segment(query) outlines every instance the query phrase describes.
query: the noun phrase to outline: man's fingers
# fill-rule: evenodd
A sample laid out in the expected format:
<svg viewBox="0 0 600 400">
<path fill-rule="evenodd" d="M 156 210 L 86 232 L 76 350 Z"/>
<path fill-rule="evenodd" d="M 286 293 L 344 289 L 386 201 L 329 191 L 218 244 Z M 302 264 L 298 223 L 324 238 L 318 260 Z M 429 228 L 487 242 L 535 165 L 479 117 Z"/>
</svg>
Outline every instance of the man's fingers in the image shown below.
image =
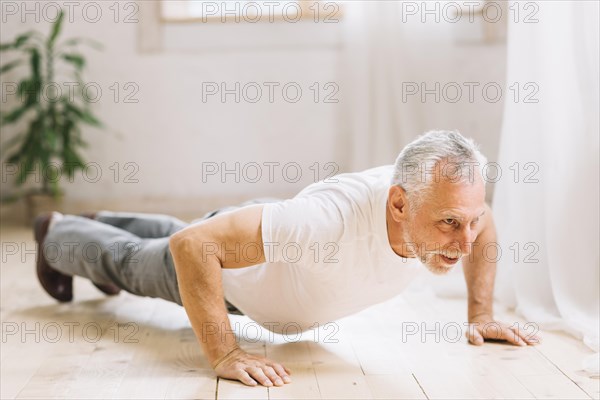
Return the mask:
<svg viewBox="0 0 600 400">
<path fill-rule="evenodd" d="M 504 340 L 516 345 L 527 345 L 519 336 L 516 332 L 510 329 L 506 326 L 495 321 L 484 324 L 481 328 L 481 336 L 486 339 L 495 340 Z"/>
<path fill-rule="evenodd" d="M 533 333 L 528 333 L 526 329 L 522 329 L 517 323 L 509 327 L 508 325 L 494 321 L 489 321 L 484 323 L 474 322 L 469 324 L 469 329 L 466 334 L 467 337 L 470 343 L 477 345 L 482 344 L 484 339 L 495 340 L 503 340 L 515 345 L 522 346 L 537 344 L 541 342 L 541 338 Z M 524 328 L 528 327 L 527 323 Z"/>
<path fill-rule="evenodd" d="M 239 370 L 239 371 L 235 377 L 235 379 L 239 379 L 238 380 L 246 385 L 251 386 L 256 386 L 257 382 L 253 379 L 250 376 L 245 370 Z"/>
<path fill-rule="evenodd" d="M 541 341 L 541 337 L 533 333 L 528 333 L 525 331 L 520 333 L 520 335 L 527 344 L 532 345 L 540 344 L 542 340 Z"/>
<path fill-rule="evenodd" d="M 286 384 L 291 382 L 291 378 L 290 378 L 286 368 L 282 365 L 281 364 L 273 363 L 274 364 L 269 364 L 275 371 L 283 380 Z"/>
<path fill-rule="evenodd" d="M 520 346 L 526 346 L 527 344 L 520 336 L 518 328 L 507 328 L 509 327 L 502 329 L 502 334 L 503 338 L 513 344 Z"/>
<path fill-rule="evenodd" d="M 253 378 L 264 386 L 272 386 L 273 382 L 267 377 L 262 369 L 258 367 L 250 367 L 246 368 L 246 372 Z"/>
<path fill-rule="evenodd" d="M 284 384 L 283 380 L 281 378 L 271 366 L 266 365 L 262 367 L 264 373 L 269 379 L 272 383 L 278 386 L 280 386 Z"/>
<path fill-rule="evenodd" d="M 251 355 L 241 351 L 229 358 L 217 363 L 214 369 L 218 376 L 227 379 L 236 379 L 248 386 L 255 386 L 258 384 L 269 387 L 275 385 L 280 386 L 292 382 L 285 368 L 280 364 L 268 359 Z"/>
<path fill-rule="evenodd" d="M 533 345 L 538 344 L 541 342 L 540 337 L 534 334 L 529 334 L 525 331 L 522 331 L 518 326 L 516 327 L 511 327 L 510 329 L 515 332 L 515 333 L 521 340 L 525 345 Z"/>
<path fill-rule="evenodd" d="M 470 343 L 474 344 L 475 345 L 482 345 L 484 341 L 484 339 L 480 332 L 479 333 L 478 327 L 474 324 L 470 324 L 467 332 L 466 335 Z"/>
<path fill-rule="evenodd" d="M 274 385 L 281 386 L 292 381 L 283 365 L 262 357 L 253 356 L 242 351 L 233 357 L 218 364 L 215 370 L 220 377 L 230 379 L 236 379 L 248 386 L 255 386 L 258 384 L 269 387 Z"/>
<path fill-rule="evenodd" d="M 482 329 L 482 336 L 485 338 L 495 340 L 505 340 L 513 344 L 521 346 L 525 346 L 526 344 L 520 337 L 517 332 L 499 323 L 494 321 L 495 322 L 486 323 Z"/>
<path fill-rule="evenodd" d="M 542 337 L 534 334 L 529 334 L 524 336 L 524 340 L 529 344 L 532 345 L 536 345 L 541 343 L 542 341 Z"/>
</svg>

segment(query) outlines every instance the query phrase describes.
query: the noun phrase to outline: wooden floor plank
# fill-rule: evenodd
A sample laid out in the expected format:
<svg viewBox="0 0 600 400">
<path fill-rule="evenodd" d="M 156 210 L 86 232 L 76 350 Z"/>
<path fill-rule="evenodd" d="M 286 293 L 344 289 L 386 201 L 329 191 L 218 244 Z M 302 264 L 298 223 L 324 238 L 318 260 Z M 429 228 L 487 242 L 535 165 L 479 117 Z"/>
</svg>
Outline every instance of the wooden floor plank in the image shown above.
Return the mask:
<svg viewBox="0 0 600 400">
<path fill-rule="evenodd" d="M 218 393 L 217 400 L 263 400 L 269 398 L 268 388 L 261 386 L 250 387 L 236 381 L 224 379 L 218 379 Z"/>
<path fill-rule="evenodd" d="M 45 359 L 36 372 L 16 397 L 18 399 L 64 399 L 67 395 L 67 389 L 70 383 L 73 382 L 79 370 L 86 362 L 90 354 L 83 353 L 67 355 L 62 354 L 53 356 Z"/>
<path fill-rule="evenodd" d="M 342 339 L 337 343 L 319 343 L 309 342 L 309 347 L 315 373 L 322 398 L 367 399 L 372 398 L 369 387 L 353 349 L 351 342 L 347 340 Z"/>
<path fill-rule="evenodd" d="M 592 398 L 579 387 L 570 381 L 565 379 L 561 374 L 553 374 L 549 375 L 532 375 L 522 376 L 518 378 L 520 382 L 532 392 L 536 398 L 541 399 L 587 399 Z"/>
<path fill-rule="evenodd" d="M 49 355 L 52 349 L 47 346 L 34 346 L 30 344 L 18 342 L 19 338 L 12 338 L 1 344 L 2 361 L 0 361 L 0 371 L 2 384 L 0 384 L 0 398 L 5 399 L 15 398 L 27 384 L 40 368 Z"/>
<path fill-rule="evenodd" d="M 542 334 L 542 343 L 535 347 L 536 351 L 549 363 L 555 366 L 557 370 L 579 387 L 590 397 L 596 399 L 600 399 L 600 375 L 588 372 L 583 369 L 584 358 L 589 357 L 593 357 L 598 353 L 595 353 L 579 340 L 563 332 L 551 331 L 544 331 Z M 517 319 L 522 325 L 526 323 L 521 317 Z M 596 362 L 600 363 L 600 359 Z"/>
<path fill-rule="evenodd" d="M 285 339 L 279 335 L 266 344 L 266 356 L 271 359 L 281 363 L 291 371 L 292 383 L 279 387 L 273 387 L 269 389 L 269 399 L 291 399 L 295 398 L 308 399 L 321 399 L 321 396 L 308 343 L 307 341 L 297 341 L 293 339 Z"/>
<path fill-rule="evenodd" d="M 425 399 L 427 398 L 412 374 L 401 374 L 371 375 L 366 375 L 365 378 L 369 387 L 373 399 Z"/>
<path fill-rule="evenodd" d="M 301 361 L 297 362 L 289 361 L 285 365 L 293 371 L 292 376 L 292 383 L 277 387 L 273 387 L 269 388 L 269 399 L 273 400 L 278 399 L 322 399 L 321 394 L 313 365 L 311 361 Z"/>
</svg>

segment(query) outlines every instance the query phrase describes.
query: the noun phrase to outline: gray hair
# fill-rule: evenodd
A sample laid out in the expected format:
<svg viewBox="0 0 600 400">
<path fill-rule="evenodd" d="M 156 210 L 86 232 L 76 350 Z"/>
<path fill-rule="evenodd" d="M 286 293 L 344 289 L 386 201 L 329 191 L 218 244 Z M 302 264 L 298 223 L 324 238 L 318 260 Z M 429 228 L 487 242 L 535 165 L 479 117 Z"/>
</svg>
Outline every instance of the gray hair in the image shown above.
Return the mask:
<svg viewBox="0 0 600 400">
<path fill-rule="evenodd" d="M 421 206 L 430 189 L 435 176 L 434 171 L 441 171 L 441 176 L 453 182 L 475 182 L 475 170 L 479 171 L 480 175 L 484 176 L 483 171 L 488 159 L 480 152 L 478 147 L 472 139 L 465 138 L 457 131 L 430 131 L 415 139 L 404 148 L 396 159 L 393 177 L 391 184 L 400 186 L 406 191 L 409 202 L 417 208 Z M 440 169 L 441 163 L 444 163 L 444 167 Z"/>
</svg>

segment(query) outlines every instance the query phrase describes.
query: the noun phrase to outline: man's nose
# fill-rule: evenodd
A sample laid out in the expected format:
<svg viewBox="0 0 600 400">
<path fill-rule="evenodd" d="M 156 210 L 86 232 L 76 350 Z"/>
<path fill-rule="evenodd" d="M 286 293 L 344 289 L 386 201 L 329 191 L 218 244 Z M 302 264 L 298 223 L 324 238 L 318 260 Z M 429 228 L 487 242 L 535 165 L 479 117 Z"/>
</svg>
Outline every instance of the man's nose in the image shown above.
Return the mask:
<svg viewBox="0 0 600 400">
<path fill-rule="evenodd" d="M 472 250 L 472 242 L 460 242 L 460 246 L 461 254 L 462 256 L 466 256 L 470 254 Z"/>
<path fill-rule="evenodd" d="M 458 246 L 463 256 L 469 255 L 471 252 L 473 247 L 473 243 L 475 239 L 475 232 L 468 227 L 466 227 L 461 230 L 459 237 L 457 239 Z"/>
</svg>

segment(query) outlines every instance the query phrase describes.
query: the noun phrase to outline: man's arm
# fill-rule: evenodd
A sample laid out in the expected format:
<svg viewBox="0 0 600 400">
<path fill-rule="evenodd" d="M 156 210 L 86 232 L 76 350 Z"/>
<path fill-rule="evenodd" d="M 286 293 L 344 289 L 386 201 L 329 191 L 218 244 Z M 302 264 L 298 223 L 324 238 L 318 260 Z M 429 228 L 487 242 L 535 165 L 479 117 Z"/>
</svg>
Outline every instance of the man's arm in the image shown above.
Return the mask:
<svg viewBox="0 0 600 400">
<path fill-rule="evenodd" d="M 484 251 L 486 243 L 496 243 L 496 231 L 490 207 L 486 203 L 486 210 L 481 222 L 481 231 L 473 244 L 472 253 L 463 259 L 463 269 L 468 291 L 468 317 L 469 321 L 480 315 L 493 316 L 493 292 L 496 269 L 496 263 L 494 258 L 488 259 Z"/>
<path fill-rule="evenodd" d="M 485 254 L 489 248 L 485 244 L 497 243 L 496 231 L 491 208 L 486 203 L 486 209 L 481 226 L 481 230 L 473 245 L 471 254 L 463 260 L 463 269 L 468 291 L 468 320 L 470 325 L 467 334 L 469 341 L 474 344 L 479 345 L 483 343 L 485 339 L 493 339 L 504 340 L 517 345 L 537 344 L 540 338 L 498 322 L 493 319 L 493 295 L 496 270 L 496 260 L 499 256 L 492 252 Z"/>
<path fill-rule="evenodd" d="M 241 268 L 265 262 L 261 230 L 261 221 L 263 205 L 253 205 L 216 216 L 186 228 L 171 236 L 169 246 L 174 260 L 181 299 L 196 336 L 207 358 L 220 377 L 239 380 L 245 384 L 253 386 L 258 382 L 266 386 L 277 385 L 290 382 L 289 371 L 283 366 L 265 358 L 248 354 L 239 348 L 230 325 L 223 294 L 221 268 Z"/>
</svg>

